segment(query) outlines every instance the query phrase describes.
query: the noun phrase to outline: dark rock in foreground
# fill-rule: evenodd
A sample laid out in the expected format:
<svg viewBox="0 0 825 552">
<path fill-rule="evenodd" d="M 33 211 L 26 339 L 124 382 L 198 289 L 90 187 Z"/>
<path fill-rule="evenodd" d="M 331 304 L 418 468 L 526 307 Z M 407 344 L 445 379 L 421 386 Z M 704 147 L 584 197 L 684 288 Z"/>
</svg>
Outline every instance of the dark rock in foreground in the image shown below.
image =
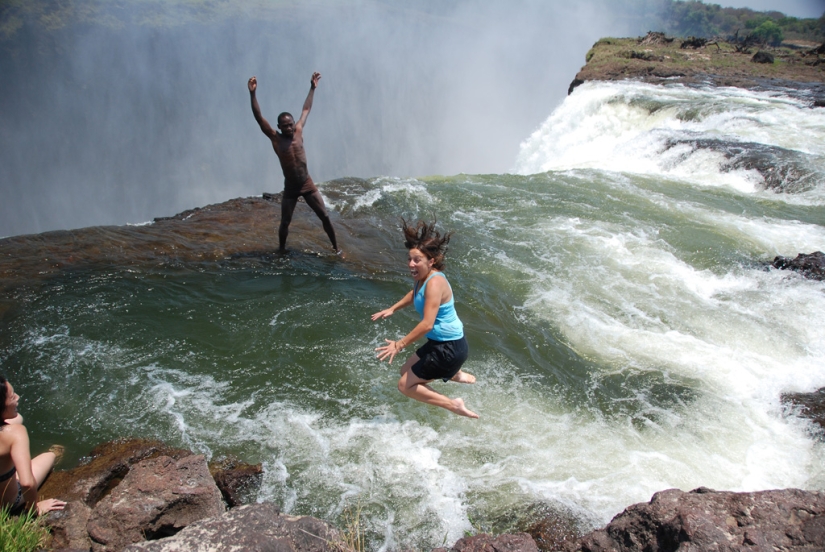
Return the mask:
<svg viewBox="0 0 825 552">
<path fill-rule="evenodd" d="M 259 482 L 261 465 L 249 465 L 235 460 L 215 462 L 207 466 L 205 459 L 187 450 L 172 448 L 159 441 L 125 439 L 104 444 L 95 448 L 86 462 L 71 470 L 53 472 L 39 491 L 40 496 L 60 498 L 69 502 L 65 510 L 51 513 L 44 519 L 52 534 L 52 546 L 59 549 L 92 550 L 119 550 L 132 543 L 150 539 L 160 539 L 176 533 L 197 520 L 214 517 L 226 510 L 221 496 L 232 496 L 237 503 L 245 494 L 239 490 L 254 488 Z"/>
<path fill-rule="evenodd" d="M 173 535 L 198 520 L 216 517 L 225 511 L 220 492 L 210 475 L 205 458 L 201 455 L 191 455 L 178 460 L 165 456 L 142 461 L 134 465 L 118 486 L 95 506 L 87 523 L 87 529 L 92 541 L 92 550 L 96 552 L 118 551 L 133 543 L 167 537 Z"/>
<path fill-rule="evenodd" d="M 323 521 L 307 516 L 300 517 L 281 514 L 277 506 L 270 503 L 263 503 L 238 507 L 217 517 L 196 522 L 186 528 L 173 537 L 129 546 L 123 550 L 132 552 L 143 551 L 163 552 L 204 550 L 221 551 L 235 550 L 301 552 L 325 552 L 331 550 L 342 550 L 340 537 L 336 529 Z"/>
<path fill-rule="evenodd" d="M 483 534 L 463 538 L 458 540 L 449 551 L 458 552 L 539 552 L 534 540 L 527 533 L 517 533 L 494 536 Z M 448 552 L 448 549 L 442 548 L 436 548 L 431 552 Z"/>
<path fill-rule="evenodd" d="M 796 258 L 792 259 L 787 257 L 777 256 L 771 264 L 774 268 L 781 269 L 789 269 L 798 272 L 807 278 L 817 280 L 825 280 L 825 253 L 819 251 L 809 254 L 804 254 L 800 253 Z"/>
<path fill-rule="evenodd" d="M 603 529 L 592 532 L 575 543 L 568 544 L 564 549 L 568 552 L 731 551 L 787 551 L 810 552 L 825 550 L 825 492 L 812 492 L 792 489 L 746 493 L 723 492 L 700 488 L 690 492 L 673 489 L 656 493 L 650 502 L 633 505 L 617 516 Z"/>
</svg>

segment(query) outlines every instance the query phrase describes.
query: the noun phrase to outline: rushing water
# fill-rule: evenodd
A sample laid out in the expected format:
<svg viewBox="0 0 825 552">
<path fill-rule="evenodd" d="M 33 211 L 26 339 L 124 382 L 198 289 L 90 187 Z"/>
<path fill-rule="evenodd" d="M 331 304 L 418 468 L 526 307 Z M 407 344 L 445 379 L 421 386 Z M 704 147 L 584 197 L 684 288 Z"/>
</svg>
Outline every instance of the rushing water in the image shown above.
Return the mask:
<svg viewBox="0 0 825 552">
<path fill-rule="evenodd" d="M 804 97 L 768 92 L 620 84 L 585 84 L 575 91 L 523 145 L 512 174 L 330 182 L 322 188 L 339 223 L 358 220 L 375 229 L 370 254 L 395 270 L 366 269 L 365 264 L 300 252 L 210 264 L 145 267 L 117 266 L 65 273 L 37 290 L 18 291 L 1 320 L 0 362 L 19 392 L 35 450 L 53 441 L 67 444 L 74 462 L 98 442 L 126 435 L 157 438 L 215 457 L 228 454 L 265 465 L 259 500 L 273 500 L 289 512 L 339 521 L 344 508 L 360 506 L 371 549 L 426 549 L 455 541 L 467 531 L 508 528 L 516 511 L 538 506 L 567 510 L 587 528 L 602 525 L 625 507 L 669 487 L 744 491 L 788 487 L 819 489 L 825 485 L 825 447 L 808 422 L 783 408 L 779 394 L 825 387 L 824 284 L 764 266 L 773 256 L 825 250 L 825 110 L 809 108 Z M 446 267 L 472 352 L 465 369 L 479 377 L 476 386 L 434 383 L 439 391 L 462 398 L 482 417 L 474 422 L 405 398 L 396 390 L 398 359 L 392 368 L 375 360 L 374 347 L 409 330 L 417 320 L 410 311 L 373 324 L 369 315 L 396 302 L 411 286 L 397 225 L 399 217 L 437 218 L 441 227 L 455 231 Z"/>
</svg>

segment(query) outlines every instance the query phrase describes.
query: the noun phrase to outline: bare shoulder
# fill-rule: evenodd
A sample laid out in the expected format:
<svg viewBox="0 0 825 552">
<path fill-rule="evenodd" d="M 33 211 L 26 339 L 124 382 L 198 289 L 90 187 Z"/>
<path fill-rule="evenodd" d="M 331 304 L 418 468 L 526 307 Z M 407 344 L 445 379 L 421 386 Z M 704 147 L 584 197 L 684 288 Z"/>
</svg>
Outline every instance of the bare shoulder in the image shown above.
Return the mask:
<svg viewBox="0 0 825 552">
<path fill-rule="evenodd" d="M 425 290 L 425 294 L 432 293 L 439 293 L 448 288 L 447 280 L 443 273 L 438 271 L 431 276 L 427 282 L 427 286 Z M 438 276 L 439 273 L 442 276 Z"/>
<path fill-rule="evenodd" d="M 7 424 L 0 427 L 0 441 L 4 441 L 9 442 L 23 437 L 27 437 L 27 431 L 24 425 L 20 424 Z"/>
</svg>

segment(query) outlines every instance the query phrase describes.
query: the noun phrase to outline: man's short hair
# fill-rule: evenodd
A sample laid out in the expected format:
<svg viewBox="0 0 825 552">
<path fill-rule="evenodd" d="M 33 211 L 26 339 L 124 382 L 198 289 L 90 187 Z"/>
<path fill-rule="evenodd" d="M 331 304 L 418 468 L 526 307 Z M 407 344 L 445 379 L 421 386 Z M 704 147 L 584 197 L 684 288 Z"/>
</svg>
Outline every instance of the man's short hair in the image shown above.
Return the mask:
<svg viewBox="0 0 825 552">
<path fill-rule="evenodd" d="M 281 123 L 281 119 L 286 116 L 288 117 L 294 121 L 294 117 L 288 112 L 283 112 L 278 115 L 277 120 L 278 125 L 282 124 Z"/>
</svg>

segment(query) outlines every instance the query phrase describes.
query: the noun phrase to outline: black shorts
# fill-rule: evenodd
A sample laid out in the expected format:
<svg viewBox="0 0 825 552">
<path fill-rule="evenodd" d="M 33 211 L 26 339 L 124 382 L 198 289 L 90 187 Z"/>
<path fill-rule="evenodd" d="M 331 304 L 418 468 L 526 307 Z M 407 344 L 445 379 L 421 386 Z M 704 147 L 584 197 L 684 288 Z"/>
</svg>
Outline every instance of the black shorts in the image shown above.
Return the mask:
<svg viewBox="0 0 825 552">
<path fill-rule="evenodd" d="M 458 373 L 461 367 L 468 357 L 468 346 L 465 336 L 457 340 L 443 342 L 439 341 L 429 340 L 415 352 L 420 359 L 411 367 L 412 372 L 418 377 L 424 380 L 429 380 L 441 379 L 446 382 Z"/>
</svg>

